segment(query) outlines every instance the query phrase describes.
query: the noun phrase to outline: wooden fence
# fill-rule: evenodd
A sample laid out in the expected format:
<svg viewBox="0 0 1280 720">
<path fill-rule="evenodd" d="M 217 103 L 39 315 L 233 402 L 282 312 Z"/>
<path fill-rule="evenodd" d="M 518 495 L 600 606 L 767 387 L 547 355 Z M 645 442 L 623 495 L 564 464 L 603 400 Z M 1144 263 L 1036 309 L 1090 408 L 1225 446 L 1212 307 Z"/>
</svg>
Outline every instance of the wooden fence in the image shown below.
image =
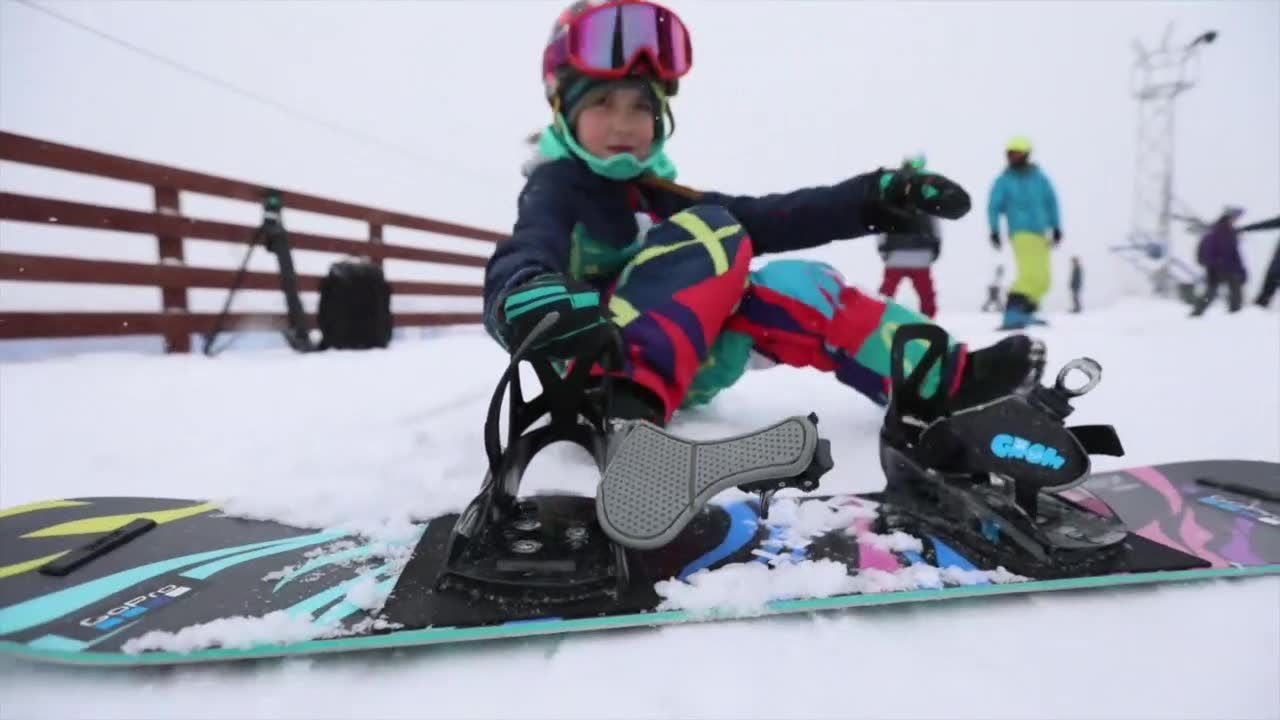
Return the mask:
<svg viewBox="0 0 1280 720">
<path fill-rule="evenodd" d="M 0 339 L 130 335 L 163 335 L 167 352 L 190 352 L 190 334 L 210 331 L 217 314 L 188 311 L 188 288 L 231 288 L 237 273 L 231 270 L 186 266 L 184 254 L 184 238 L 243 244 L 252 242 L 259 227 L 184 217 L 179 202 L 181 191 L 261 203 L 271 189 L 257 184 L 189 171 L 0 131 L 0 160 L 58 169 L 152 186 L 155 210 L 147 212 L 0 191 L 0 220 L 154 235 L 159 247 L 157 264 L 0 252 L 0 280 L 84 283 L 160 287 L 161 307 L 155 312 L 0 312 Z M 369 227 L 366 241 L 289 231 L 292 249 L 364 256 L 381 265 L 387 258 L 466 267 L 484 267 L 487 259 L 482 256 L 383 243 L 385 228 L 399 227 L 495 243 L 507 236 L 496 232 L 281 190 L 283 208 L 364 221 Z M 480 297 L 483 291 L 479 285 L 389 279 L 393 295 Z M 395 326 L 404 327 L 479 323 L 480 313 L 431 312 L 394 314 Z M 233 313 L 227 316 L 228 327 L 250 322 L 255 329 L 286 328 L 285 314 Z M 280 289 L 278 273 L 246 272 L 240 284 L 243 289 Z M 321 276 L 298 275 L 299 291 L 317 291 Z M 314 314 L 307 319 L 314 328 Z"/>
</svg>

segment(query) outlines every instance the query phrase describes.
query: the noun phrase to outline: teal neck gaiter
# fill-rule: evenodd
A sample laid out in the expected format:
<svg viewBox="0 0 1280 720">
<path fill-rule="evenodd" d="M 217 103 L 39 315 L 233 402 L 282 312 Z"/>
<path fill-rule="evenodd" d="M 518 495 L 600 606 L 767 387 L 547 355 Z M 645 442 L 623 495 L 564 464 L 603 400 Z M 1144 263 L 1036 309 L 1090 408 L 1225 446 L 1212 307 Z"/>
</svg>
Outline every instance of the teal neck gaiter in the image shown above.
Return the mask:
<svg viewBox="0 0 1280 720">
<path fill-rule="evenodd" d="M 625 181 L 650 173 L 672 182 L 677 174 L 676 167 L 664 151 L 665 138 L 656 140 L 648 157 L 642 161 L 630 153 L 619 154 L 606 159 L 597 157 L 578 144 L 561 113 L 556 113 L 554 122 L 542 132 L 538 145 L 538 153 L 544 159 L 550 161 L 572 156 L 581 159 L 594 173 L 613 180 Z"/>
</svg>

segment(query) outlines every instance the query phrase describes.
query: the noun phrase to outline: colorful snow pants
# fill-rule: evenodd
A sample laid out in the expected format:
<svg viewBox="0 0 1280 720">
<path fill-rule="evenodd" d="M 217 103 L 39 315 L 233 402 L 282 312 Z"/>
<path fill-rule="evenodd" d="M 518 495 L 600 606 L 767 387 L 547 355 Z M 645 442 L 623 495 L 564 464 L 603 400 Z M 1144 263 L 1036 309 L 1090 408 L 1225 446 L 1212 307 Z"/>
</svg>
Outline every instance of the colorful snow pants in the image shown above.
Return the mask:
<svg viewBox="0 0 1280 720">
<path fill-rule="evenodd" d="M 773 362 L 834 372 L 836 378 L 882 406 L 887 402 L 890 349 L 896 327 L 929 320 L 893 302 L 885 302 L 846 285 L 840 274 L 827 264 L 800 260 L 777 260 L 751 272 L 752 241 L 738 221 L 722 206 L 699 205 L 672 216 L 649 231 L 644 245 L 623 270 L 607 304 L 625 340 L 629 367 L 623 373 L 661 398 L 668 421 L 678 408 L 705 403 L 742 376 L 753 352 Z M 907 363 L 916 361 L 925 348 L 908 348 Z"/>
<path fill-rule="evenodd" d="M 884 296 L 892 299 L 900 282 L 904 279 L 909 279 L 920 299 L 921 306 L 920 311 L 930 318 L 935 317 L 937 312 L 935 291 L 930 267 L 913 268 L 885 267 L 883 280 L 879 293 Z"/>
</svg>

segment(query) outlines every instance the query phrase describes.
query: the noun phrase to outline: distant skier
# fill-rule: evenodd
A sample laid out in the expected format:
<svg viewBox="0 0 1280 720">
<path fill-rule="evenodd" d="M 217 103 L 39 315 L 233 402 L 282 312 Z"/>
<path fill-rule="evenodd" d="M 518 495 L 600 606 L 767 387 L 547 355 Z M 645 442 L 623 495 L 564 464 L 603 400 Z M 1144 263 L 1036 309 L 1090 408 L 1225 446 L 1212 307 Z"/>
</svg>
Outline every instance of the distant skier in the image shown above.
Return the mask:
<svg viewBox="0 0 1280 720">
<path fill-rule="evenodd" d="M 982 312 L 1002 312 L 1004 307 L 1001 297 L 1001 288 L 1003 283 L 1004 265 L 997 265 L 994 277 L 991 284 L 987 288 L 987 298 L 981 309 Z"/>
<path fill-rule="evenodd" d="M 1063 240 L 1056 194 L 1050 181 L 1037 164 L 1030 163 L 1031 141 L 1024 137 L 1014 137 L 1006 146 L 1007 167 L 996 179 L 989 195 L 988 214 L 991 242 L 998 251 L 1001 247 L 1000 216 L 1005 214 L 1017 269 L 1017 276 L 1008 293 L 1002 329 L 1020 329 L 1032 324 L 1044 324 L 1035 314 L 1039 303 L 1050 288 L 1050 241 L 1045 234 L 1051 230 L 1053 247 Z"/>
<path fill-rule="evenodd" d="M 884 233 L 878 243 L 878 251 L 885 265 L 880 294 L 892 299 L 900 282 L 909 278 L 920 301 L 920 312 L 931 318 L 937 317 L 936 297 L 931 268 L 940 255 L 940 235 L 937 221 L 927 215 L 920 215 L 906 222 L 903 230 Z M 903 160 L 902 170 L 924 172 L 927 160 L 922 154 Z"/>
<path fill-rule="evenodd" d="M 1071 261 L 1070 288 L 1072 299 L 1072 307 L 1071 312 L 1077 314 L 1082 311 L 1082 306 L 1080 296 L 1083 285 L 1083 271 L 1079 256 L 1072 256 Z"/>
<path fill-rule="evenodd" d="M 1197 302 L 1191 313 L 1192 317 L 1202 315 L 1215 298 L 1221 284 L 1227 284 L 1229 312 L 1240 311 L 1243 301 L 1242 290 L 1247 275 L 1240 252 L 1238 232 L 1234 226 L 1235 221 L 1244 213 L 1243 208 L 1227 206 L 1199 242 L 1197 253 L 1198 262 L 1206 269 L 1206 288 L 1204 294 Z"/>
</svg>

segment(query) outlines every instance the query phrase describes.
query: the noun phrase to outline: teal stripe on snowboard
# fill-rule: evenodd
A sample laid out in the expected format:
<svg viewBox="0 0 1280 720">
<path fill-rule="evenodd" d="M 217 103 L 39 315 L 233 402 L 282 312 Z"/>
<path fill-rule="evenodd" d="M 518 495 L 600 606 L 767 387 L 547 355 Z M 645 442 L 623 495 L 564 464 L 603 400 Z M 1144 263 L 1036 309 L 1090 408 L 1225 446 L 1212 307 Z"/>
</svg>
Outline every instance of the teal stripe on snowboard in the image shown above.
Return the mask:
<svg viewBox="0 0 1280 720">
<path fill-rule="evenodd" d="M 269 645 L 240 650 L 217 648 L 194 651 L 190 653 L 150 652 L 138 654 L 63 651 L 0 640 L 0 652 L 46 662 L 106 666 L 166 665 L 367 650 L 587 631 L 772 615 L 994 595 L 1007 595 L 1090 588 L 1280 574 L 1280 563 L 1265 566 L 1217 568 L 1035 581 L 1020 583 L 981 585 L 808 599 L 781 600 L 770 603 L 758 613 L 734 615 L 729 613 L 673 611 L 465 628 L 445 627 L 402 631 L 383 634 L 313 640 L 289 645 Z"/>
</svg>

